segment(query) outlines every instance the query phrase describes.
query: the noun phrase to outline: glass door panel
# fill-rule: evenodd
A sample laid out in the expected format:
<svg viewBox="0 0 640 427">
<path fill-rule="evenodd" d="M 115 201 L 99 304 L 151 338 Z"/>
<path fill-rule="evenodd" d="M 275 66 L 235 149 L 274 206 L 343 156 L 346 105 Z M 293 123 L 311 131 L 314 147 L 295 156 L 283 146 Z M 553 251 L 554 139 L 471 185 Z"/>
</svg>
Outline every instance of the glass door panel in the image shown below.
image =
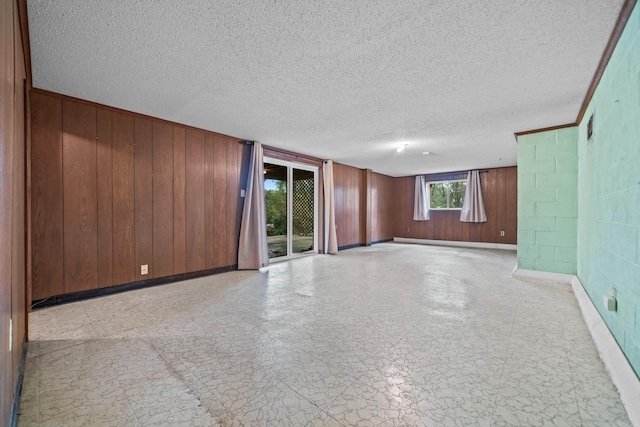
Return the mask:
<svg viewBox="0 0 640 427">
<path fill-rule="evenodd" d="M 292 210 L 291 214 L 292 222 L 292 253 L 299 253 L 314 252 L 315 215 L 315 208 L 314 204 L 315 200 L 315 173 L 311 171 L 292 168 Z"/>
<path fill-rule="evenodd" d="M 269 163 L 264 163 L 264 184 L 266 215 L 267 229 L 267 237 L 269 258 L 275 258 L 289 255 L 288 242 L 287 192 L 288 174 L 288 167 Z"/>
</svg>

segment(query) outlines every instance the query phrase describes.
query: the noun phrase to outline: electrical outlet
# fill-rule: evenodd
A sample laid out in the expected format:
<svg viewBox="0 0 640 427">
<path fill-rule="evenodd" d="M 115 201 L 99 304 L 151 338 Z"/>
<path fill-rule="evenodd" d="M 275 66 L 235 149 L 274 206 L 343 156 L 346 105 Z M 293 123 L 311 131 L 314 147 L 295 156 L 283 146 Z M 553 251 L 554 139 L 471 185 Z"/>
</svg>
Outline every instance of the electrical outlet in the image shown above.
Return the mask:
<svg viewBox="0 0 640 427">
<path fill-rule="evenodd" d="M 147 275 L 148 273 L 148 265 L 144 264 L 146 265 L 141 265 L 141 275 Z"/>
<path fill-rule="evenodd" d="M 505 235 L 505 231 L 501 231 L 500 234 L 501 237 L 504 237 Z"/>
</svg>

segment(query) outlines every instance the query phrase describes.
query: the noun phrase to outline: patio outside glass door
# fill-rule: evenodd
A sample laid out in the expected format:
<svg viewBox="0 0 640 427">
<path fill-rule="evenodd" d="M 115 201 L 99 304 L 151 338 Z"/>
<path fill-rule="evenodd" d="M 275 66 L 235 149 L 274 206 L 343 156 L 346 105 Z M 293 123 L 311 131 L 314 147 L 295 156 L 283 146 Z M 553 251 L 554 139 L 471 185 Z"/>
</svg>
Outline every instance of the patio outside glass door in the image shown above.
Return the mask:
<svg viewBox="0 0 640 427">
<path fill-rule="evenodd" d="M 317 252 L 317 168 L 265 157 L 264 164 L 264 183 L 267 229 L 268 250 L 270 259 L 283 259 Z"/>
</svg>

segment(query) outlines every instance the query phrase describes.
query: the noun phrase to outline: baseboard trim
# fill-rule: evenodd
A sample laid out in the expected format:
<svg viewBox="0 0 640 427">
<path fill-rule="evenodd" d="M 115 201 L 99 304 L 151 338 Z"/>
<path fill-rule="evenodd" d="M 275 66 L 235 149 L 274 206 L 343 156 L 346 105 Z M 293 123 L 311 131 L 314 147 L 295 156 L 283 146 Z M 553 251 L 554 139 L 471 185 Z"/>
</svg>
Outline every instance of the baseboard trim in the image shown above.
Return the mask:
<svg viewBox="0 0 640 427">
<path fill-rule="evenodd" d="M 17 427 L 20 411 L 21 395 L 23 387 L 24 373 L 27 351 L 28 343 L 25 335 L 25 339 L 23 340 L 21 356 L 19 364 L 18 375 L 14 391 L 12 406 L 10 419 L 9 426 L 13 427 Z"/>
<path fill-rule="evenodd" d="M 449 241 L 445 240 L 438 240 L 418 239 L 410 238 L 394 237 L 393 242 L 416 244 L 441 246 L 460 247 L 471 248 L 492 249 L 513 250 L 517 250 L 517 245 L 513 244 L 492 243 L 484 242 Z"/>
<path fill-rule="evenodd" d="M 521 279 L 529 279 L 543 281 L 548 281 L 559 282 L 565 284 L 571 284 L 573 279 L 576 277 L 575 275 L 549 272 L 529 270 L 521 269 L 516 269 L 512 275 L 514 278 Z"/>
<path fill-rule="evenodd" d="M 577 275 L 517 269 L 513 273 L 513 277 L 519 279 L 527 279 L 543 281 L 552 281 L 570 285 L 578 303 L 586 325 L 598 350 L 599 355 L 613 383 L 616 387 L 633 426 L 640 427 L 640 405 L 636 404 L 640 401 L 640 379 L 635 372 L 595 306 L 586 292 Z"/>
<path fill-rule="evenodd" d="M 600 357 L 604 363 L 605 367 L 618 391 L 633 426 L 640 427 L 640 390 L 640 380 L 633 369 L 598 311 L 588 295 L 578 277 L 574 276 L 570 283 L 581 310 L 584 319 L 598 350 Z"/>
<path fill-rule="evenodd" d="M 338 247 L 338 251 L 340 251 L 345 250 L 362 246 L 365 246 L 358 243 L 354 244 L 348 245 Z"/>
<path fill-rule="evenodd" d="M 38 300 L 32 302 L 31 309 L 36 309 L 79 301 L 103 296 L 171 283 L 186 280 L 217 274 L 237 270 L 237 264 L 233 265 L 169 276 L 139 281 L 108 287 L 89 290 L 54 296 Z"/>
<path fill-rule="evenodd" d="M 385 239 L 381 240 L 373 241 L 371 243 L 372 245 L 376 244 L 390 242 L 394 240 L 392 239 Z"/>
</svg>

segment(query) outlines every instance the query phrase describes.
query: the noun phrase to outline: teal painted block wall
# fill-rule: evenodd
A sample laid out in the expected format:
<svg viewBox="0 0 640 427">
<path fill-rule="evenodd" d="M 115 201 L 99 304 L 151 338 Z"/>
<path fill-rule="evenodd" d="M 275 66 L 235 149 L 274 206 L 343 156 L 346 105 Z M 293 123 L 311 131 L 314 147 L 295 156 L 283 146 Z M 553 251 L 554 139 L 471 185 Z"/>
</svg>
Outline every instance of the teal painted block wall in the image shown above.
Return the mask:
<svg viewBox="0 0 640 427">
<path fill-rule="evenodd" d="M 636 4 L 579 127 L 578 153 L 579 157 L 578 190 L 579 197 L 578 240 L 578 277 L 635 371 L 640 377 L 640 5 Z M 617 290 L 618 312 L 608 312 L 602 303 L 603 295 L 612 293 L 613 288 Z M 593 113 L 594 133 L 591 140 L 587 140 L 587 124 Z"/>
<path fill-rule="evenodd" d="M 518 231 L 517 248 L 519 269 L 534 270 L 570 274 L 577 274 L 577 227 L 578 205 L 578 126 L 526 135 L 518 136 Z"/>
</svg>

